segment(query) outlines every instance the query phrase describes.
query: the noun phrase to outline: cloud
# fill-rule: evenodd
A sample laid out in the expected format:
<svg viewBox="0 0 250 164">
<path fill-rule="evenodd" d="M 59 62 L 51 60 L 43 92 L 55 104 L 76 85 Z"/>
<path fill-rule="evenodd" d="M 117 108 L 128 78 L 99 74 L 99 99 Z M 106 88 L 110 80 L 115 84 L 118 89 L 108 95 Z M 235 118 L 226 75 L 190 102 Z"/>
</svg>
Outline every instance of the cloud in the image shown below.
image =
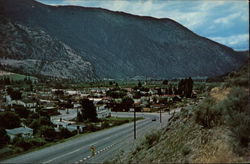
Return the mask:
<svg viewBox="0 0 250 164">
<path fill-rule="evenodd" d="M 239 45 L 248 45 L 249 47 L 249 34 L 240 34 L 238 35 L 233 35 L 225 37 L 213 37 L 209 38 L 217 42 L 227 45 L 231 47 L 236 47 L 241 49 L 242 46 Z"/>
<path fill-rule="evenodd" d="M 223 24 L 227 24 L 231 23 L 233 19 L 239 18 L 241 15 L 241 13 L 239 12 L 237 13 L 235 13 L 225 17 L 219 18 L 215 20 L 214 19 L 214 23 Z"/>
</svg>

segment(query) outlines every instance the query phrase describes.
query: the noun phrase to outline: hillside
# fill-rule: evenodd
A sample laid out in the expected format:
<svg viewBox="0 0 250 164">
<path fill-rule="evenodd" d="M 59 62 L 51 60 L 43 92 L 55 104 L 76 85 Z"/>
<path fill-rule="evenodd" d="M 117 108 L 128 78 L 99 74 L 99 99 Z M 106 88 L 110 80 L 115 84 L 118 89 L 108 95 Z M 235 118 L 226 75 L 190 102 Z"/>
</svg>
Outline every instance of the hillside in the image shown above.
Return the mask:
<svg viewBox="0 0 250 164">
<path fill-rule="evenodd" d="M 160 163 L 171 162 L 194 163 L 217 163 L 250 162 L 250 122 L 249 93 L 249 61 L 239 70 L 231 73 L 227 76 L 225 84 L 214 88 L 209 92 L 209 96 L 196 106 L 190 106 L 182 109 L 180 113 L 177 113 L 170 118 L 167 126 L 156 132 L 154 132 L 146 136 L 144 140 L 139 142 L 131 152 L 122 153 L 112 161 L 108 161 L 105 163 Z"/>
<path fill-rule="evenodd" d="M 89 80 L 95 78 L 94 71 L 92 65 L 81 57 L 72 49 L 68 46 L 62 42 L 50 36 L 45 32 L 41 30 L 35 30 L 31 28 L 18 24 L 10 22 L 9 20 L 1 16 L 0 17 L 0 37 L 1 35 L 0 44 L 0 62 L 2 67 L 13 71 L 18 70 L 18 72 L 31 74 L 36 75 L 51 76 L 61 78 L 67 78 L 74 79 L 78 78 L 82 80 Z"/>
<path fill-rule="evenodd" d="M 230 48 L 199 36 L 178 23 L 170 19 L 158 19 L 150 17 L 142 17 L 119 12 L 114 12 L 103 9 L 71 6 L 49 6 L 30 0 L 0 0 L 0 14 L 21 25 L 40 30 L 54 38 L 54 37 L 71 47 L 75 52 L 92 64 L 99 78 L 113 78 L 117 79 L 124 78 L 132 78 L 136 76 L 156 78 L 174 78 L 191 76 L 194 77 L 208 77 L 220 75 L 236 69 L 246 60 L 246 56 L 234 51 Z"/>
</svg>

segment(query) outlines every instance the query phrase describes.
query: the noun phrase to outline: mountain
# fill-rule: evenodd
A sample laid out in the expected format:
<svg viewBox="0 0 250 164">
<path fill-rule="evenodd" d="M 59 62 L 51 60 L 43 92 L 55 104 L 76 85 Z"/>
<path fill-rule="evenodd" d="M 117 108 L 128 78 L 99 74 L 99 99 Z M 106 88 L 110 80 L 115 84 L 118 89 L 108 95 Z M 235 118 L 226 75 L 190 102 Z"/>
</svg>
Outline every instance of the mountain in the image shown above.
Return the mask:
<svg viewBox="0 0 250 164">
<path fill-rule="evenodd" d="M 158 19 L 150 17 L 145 17 L 137 16 L 120 12 L 113 12 L 108 10 L 97 8 L 91 8 L 72 6 L 50 6 L 42 4 L 32 0 L 0 0 L 0 15 L 4 16 L 12 21 L 24 26 L 37 30 L 41 30 L 50 36 L 56 38 L 70 47 L 78 54 L 92 64 L 99 78 L 113 78 L 117 79 L 124 78 L 142 77 L 161 78 L 174 78 L 191 76 L 194 77 L 210 77 L 220 75 L 236 69 L 241 66 L 248 57 L 237 52 L 230 48 L 203 37 L 199 36 L 178 23 L 170 19 Z"/>
<path fill-rule="evenodd" d="M 34 30 L 25 26 L 13 23 L 4 17 L 0 16 L 0 37 L 1 35 L 0 44 L 0 52 L 1 56 L 0 61 L 1 65 L 8 69 L 19 70 L 23 73 L 27 73 L 36 75 L 49 76 L 68 79 L 76 79 L 76 77 L 82 80 L 90 80 L 95 77 L 94 72 L 92 65 L 88 62 L 84 60 L 73 50 L 68 46 L 62 42 L 56 39 L 51 37 L 43 31 L 39 30 Z"/>
</svg>

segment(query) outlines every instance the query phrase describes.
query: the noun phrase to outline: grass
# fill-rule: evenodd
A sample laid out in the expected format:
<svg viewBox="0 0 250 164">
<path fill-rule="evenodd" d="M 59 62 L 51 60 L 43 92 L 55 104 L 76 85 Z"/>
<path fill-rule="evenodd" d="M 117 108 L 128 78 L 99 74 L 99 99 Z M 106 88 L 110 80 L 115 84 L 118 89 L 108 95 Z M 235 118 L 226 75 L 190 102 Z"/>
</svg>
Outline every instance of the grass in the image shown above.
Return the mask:
<svg viewBox="0 0 250 164">
<path fill-rule="evenodd" d="M 8 77 L 13 80 L 15 81 L 24 80 L 26 78 L 28 78 L 32 80 L 37 80 L 37 78 L 32 76 L 28 76 L 14 73 L 13 74 L 7 75 L 2 76 L 3 77 Z M 1 76 L 0 77 L 1 79 Z"/>
</svg>

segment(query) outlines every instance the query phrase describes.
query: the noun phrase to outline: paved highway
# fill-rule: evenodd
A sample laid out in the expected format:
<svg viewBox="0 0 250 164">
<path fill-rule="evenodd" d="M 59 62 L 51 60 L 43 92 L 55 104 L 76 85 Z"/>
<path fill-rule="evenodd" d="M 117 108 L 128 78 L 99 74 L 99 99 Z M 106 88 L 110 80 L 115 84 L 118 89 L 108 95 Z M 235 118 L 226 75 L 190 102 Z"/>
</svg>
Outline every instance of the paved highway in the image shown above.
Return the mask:
<svg viewBox="0 0 250 164">
<path fill-rule="evenodd" d="M 143 117 L 146 119 L 137 121 L 136 126 L 137 134 L 137 138 L 138 139 L 134 140 L 134 134 L 133 123 L 126 124 L 108 129 L 84 135 L 73 139 L 66 142 L 57 144 L 46 148 L 25 154 L 1 162 L 4 163 L 41 163 L 45 164 L 50 163 L 83 163 L 102 162 L 110 159 L 114 157 L 122 149 L 127 150 L 131 148 L 135 142 L 141 140 L 145 134 L 150 132 L 153 130 L 160 128 L 163 124 L 167 124 L 167 121 L 170 116 L 168 113 L 162 113 L 162 124 L 159 123 L 159 113 L 137 113 L 137 117 Z M 113 116 L 124 117 L 133 117 L 133 113 L 125 113 L 119 112 L 117 113 L 112 113 Z M 96 148 L 96 154 L 93 158 L 91 155 L 90 148 L 93 144 Z M 151 120 L 156 117 L 156 122 Z"/>
</svg>

